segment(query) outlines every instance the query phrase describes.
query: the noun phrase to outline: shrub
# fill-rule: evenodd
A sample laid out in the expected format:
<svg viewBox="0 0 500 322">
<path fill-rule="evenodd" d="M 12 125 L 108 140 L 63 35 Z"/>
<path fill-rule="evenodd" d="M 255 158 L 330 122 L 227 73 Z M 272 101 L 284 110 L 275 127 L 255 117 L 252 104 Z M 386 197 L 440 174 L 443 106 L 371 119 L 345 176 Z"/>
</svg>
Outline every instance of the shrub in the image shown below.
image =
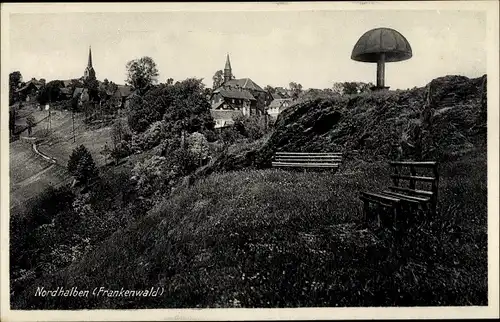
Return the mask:
<svg viewBox="0 0 500 322">
<path fill-rule="evenodd" d="M 256 140 L 262 137 L 267 131 L 267 126 L 265 117 L 261 116 L 238 116 L 234 121 L 234 129 L 238 132 L 243 136 L 252 140 Z"/>
<path fill-rule="evenodd" d="M 80 145 L 80 146 L 74 149 L 72 153 L 68 162 L 68 170 L 75 178 L 79 183 L 86 184 L 91 182 L 98 177 L 98 170 L 93 159 L 91 154 L 88 150 L 84 145 Z"/>
<path fill-rule="evenodd" d="M 142 141 L 143 146 L 142 147 L 143 150 L 148 150 L 156 146 L 163 140 L 167 137 L 167 133 L 166 124 L 162 121 L 153 122 L 149 127 L 142 135 L 143 136 Z"/>
<path fill-rule="evenodd" d="M 207 159 L 209 154 L 209 150 L 208 141 L 203 134 L 197 132 L 193 132 L 187 139 L 187 143 L 188 149 L 193 156 L 198 160 L 198 164 L 203 164 Z"/>
<path fill-rule="evenodd" d="M 228 146 L 234 143 L 243 137 L 233 126 L 230 127 L 221 129 L 220 138 L 224 145 Z"/>
<path fill-rule="evenodd" d="M 132 171 L 132 180 L 135 184 L 135 188 L 138 194 L 143 197 L 149 198 L 156 193 L 164 193 L 170 185 L 173 184 L 173 179 L 177 176 L 178 172 L 176 168 L 170 166 L 165 157 L 157 156 L 156 155 L 152 157 L 136 164 Z"/>
<path fill-rule="evenodd" d="M 134 95 L 130 100 L 127 110 L 127 116 L 128 124 L 133 131 L 140 132 L 144 132 L 149 126 L 153 122 L 161 120 L 162 115 L 153 105 L 138 95 Z"/>
</svg>

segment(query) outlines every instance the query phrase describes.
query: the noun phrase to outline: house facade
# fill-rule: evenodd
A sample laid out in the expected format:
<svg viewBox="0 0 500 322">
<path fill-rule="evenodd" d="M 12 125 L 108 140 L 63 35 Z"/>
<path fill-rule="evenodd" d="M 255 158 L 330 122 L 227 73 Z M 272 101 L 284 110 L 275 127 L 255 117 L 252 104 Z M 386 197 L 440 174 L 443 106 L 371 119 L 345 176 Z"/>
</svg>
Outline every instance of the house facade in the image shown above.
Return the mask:
<svg viewBox="0 0 500 322">
<path fill-rule="evenodd" d="M 294 99 L 288 98 L 283 99 L 279 98 L 281 99 L 274 99 L 271 103 L 268 108 L 268 113 L 271 119 L 271 120 L 275 121 L 280 113 L 287 108 L 292 105 Z"/>
<path fill-rule="evenodd" d="M 243 116 L 243 114 L 241 110 L 216 110 L 212 109 L 211 112 L 212 117 L 215 121 L 215 129 L 221 129 L 226 128 L 233 125 L 236 118 Z"/>
<path fill-rule="evenodd" d="M 42 82 L 35 79 L 32 79 L 16 90 L 16 93 L 20 96 L 23 101 L 30 102 L 36 101 L 37 96 L 39 93 L 40 88 L 42 88 L 44 84 Z"/>
<path fill-rule="evenodd" d="M 222 85 L 214 90 L 210 97 L 210 103 L 213 111 L 239 111 L 239 114 L 246 116 L 257 115 L 265 115 L 267 107 L 271 102 L 272 98 L 271 94 L 263 89 L 250 78 L 235 79 L 232 74 L 232 70 L 230 62 L 229 55 L 227 55 L 226 64 L 224 70 L 224 81 Z M 226 119 L 219 113 L 212 113 L 216 124 L 216 128 L 221 124 L 227 124 Z"/>
</svg>

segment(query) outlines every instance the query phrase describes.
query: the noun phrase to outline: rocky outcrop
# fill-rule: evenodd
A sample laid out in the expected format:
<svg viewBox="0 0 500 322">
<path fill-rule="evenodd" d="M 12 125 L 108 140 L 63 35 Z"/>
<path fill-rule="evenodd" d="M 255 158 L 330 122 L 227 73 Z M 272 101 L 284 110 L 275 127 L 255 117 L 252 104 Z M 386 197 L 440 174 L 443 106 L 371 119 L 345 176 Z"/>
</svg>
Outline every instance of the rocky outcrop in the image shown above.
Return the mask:
<svg viewBox="0 0 500 322">
<path fill-rule="evenodd" d="M 486 75 L 480 78 L 472 79 L 461 76 L 448 76 L 435 79 L 424 88 L 370 93 L 347 97 L 337 97 L 318 99 L 297 104 L 284 111 L 277 119 L 275 132 L 263 147 L 257 152 L 256 165 L 260 167 L 266 167 L 270 165 L 272 154 L 277 151 L 291 151 L 314 152 L 340 151 L 345 153 L 346 158 L 359 158 L 367 160 L 380 159 L 440 159 L 459 154 L 478 145 L 486 145 L 486 120 L 484 112 L 486 108 Z"/>
</svg>

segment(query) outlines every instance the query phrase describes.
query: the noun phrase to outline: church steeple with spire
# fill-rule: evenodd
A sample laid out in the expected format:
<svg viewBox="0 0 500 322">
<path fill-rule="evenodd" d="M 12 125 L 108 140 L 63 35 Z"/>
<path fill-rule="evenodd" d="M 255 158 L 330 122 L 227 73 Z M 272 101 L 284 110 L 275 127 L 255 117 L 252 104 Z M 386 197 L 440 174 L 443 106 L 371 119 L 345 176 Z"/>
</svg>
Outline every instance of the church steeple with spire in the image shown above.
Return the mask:
<svg viewBox="0 0 500 322">
<path fill-rule="evenodd" d="M 227 54 L 226 65 L 225 63 L 224 74 L 224 82 L 226 82 L 232 79 L 233 78 L 231 65 L 230 63 L 229 54 Z"/>
<path fill-rule="evenodd" d="M 84 79 L 87 80 L 91 79 L 96 80 L 95 71 L 92 65 L 92 57 L 91 48 L 89 45 L 89 50 L 88 63 L 86 68 L 84 72 Z"/>
</svg>

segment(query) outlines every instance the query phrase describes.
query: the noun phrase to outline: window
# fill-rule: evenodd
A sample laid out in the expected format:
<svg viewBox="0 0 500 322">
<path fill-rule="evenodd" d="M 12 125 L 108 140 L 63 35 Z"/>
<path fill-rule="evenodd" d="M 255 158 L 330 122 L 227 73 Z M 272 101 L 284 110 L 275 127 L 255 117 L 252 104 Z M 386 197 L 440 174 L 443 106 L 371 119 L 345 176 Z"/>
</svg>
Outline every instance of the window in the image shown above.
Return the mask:
<svg viewBox="0 0 500 322">
<path fill-rule="evenodd" d="M 235 99 L 232 99 L 232 103 L 235 103 Z"/>
</svg>

